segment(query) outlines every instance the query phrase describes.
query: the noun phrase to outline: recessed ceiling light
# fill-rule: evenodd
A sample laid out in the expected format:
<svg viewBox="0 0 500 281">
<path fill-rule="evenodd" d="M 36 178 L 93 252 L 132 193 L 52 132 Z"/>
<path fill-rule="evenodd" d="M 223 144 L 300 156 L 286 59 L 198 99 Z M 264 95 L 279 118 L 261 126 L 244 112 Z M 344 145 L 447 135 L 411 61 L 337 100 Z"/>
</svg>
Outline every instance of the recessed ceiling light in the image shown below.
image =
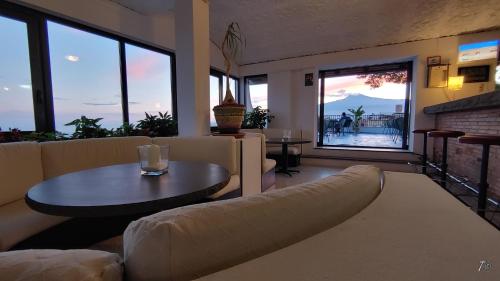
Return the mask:
<svg viewBox="0 0 500 281">
<path fill-rule="evenodd" d="M 26 89 L 31 89 L 31 85 L 26 84 L 22 84 L 18 86 L 21 88 Z"/>
<path fill-rule="evenodd" d="M 65 59 L 71 62 L 77 62 L 79 61 L 79 57 L 74 55 L 68 55 L 64 57 L 66 58 Z"/>
<path fill-rule="evenodd" d="M 10 89 L 7 87 L 3 87 L 4 92 L 5 91 L 9 91 Z"/>
</svg>

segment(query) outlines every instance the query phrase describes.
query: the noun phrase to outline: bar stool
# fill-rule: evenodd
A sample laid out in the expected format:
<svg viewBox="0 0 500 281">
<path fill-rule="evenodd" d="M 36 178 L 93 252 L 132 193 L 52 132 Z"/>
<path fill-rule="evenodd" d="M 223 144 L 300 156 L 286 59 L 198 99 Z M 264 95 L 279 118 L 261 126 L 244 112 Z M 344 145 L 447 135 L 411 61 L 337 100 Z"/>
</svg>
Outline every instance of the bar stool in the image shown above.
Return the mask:
<svg viewBox="0 0 500 281">
<path fill-rule="evenodd" d="M 487 180 L 488 170 L 489 154 L 489 150 L 491 145 L 500 145 L 500 136 L 492 135 L 466 135 L 458 139 L 459 143 L 470 144 L 479 144 L 483 146 L 482 152 L 481 165 L 480 180 L 479 185 L 478 206 L 477 213 L 482 217 L 484 217 L 487 203 L 487 194 L 488 184 Z"/>
<path fill-rule="evenodd" d="M 443 138 L 442 154 L 441 169 L 441 185 L 446 188 L 447 170 L 447 156 L 448 138 L 457 138 L 461 136 L 465 135 L 465 133 L 460 131 L 438 130 L 434 131 L 431 131 L 426 134 L 430 137 L 439 138 Z"/>
<path fill-rule="evenodd" d="M 417 129 L 412 131 L 415 134 L 423 134 L 423 144 L 422 163 L 422 173 L 425 174 L 427 173 L 427 142 L 428 136 L 427 138 L 427 133 L 432 131 L 436 131 L 436 129 Z"/>
</svg>

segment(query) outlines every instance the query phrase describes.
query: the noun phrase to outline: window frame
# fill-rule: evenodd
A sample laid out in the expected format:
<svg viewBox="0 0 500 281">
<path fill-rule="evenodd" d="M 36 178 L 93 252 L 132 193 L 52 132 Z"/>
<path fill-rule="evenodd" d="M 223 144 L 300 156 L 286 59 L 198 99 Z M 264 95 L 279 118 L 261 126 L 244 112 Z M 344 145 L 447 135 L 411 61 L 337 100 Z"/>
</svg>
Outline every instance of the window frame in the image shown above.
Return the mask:
<svg viewBox="0 0 500 281">
<path fill-rule="evenodd" d="M 170 56 L 171 78 L 172 118 L 177 121 L 177 95 L 176 72 L 176 60 L 175 53 L 169 50 L 156 46 L 148 44 L 89 25 L 81 23 L 17 4 L 6 2 L 0 2 L 0 15 L 9 18 L 26 22 L 28 27 L 28 38 L 30 54 L 32 84 L 36 131 L 43 132 L 53 132 L 55 129 L 55 125 L 52 84 L 49 49 L 47 23 L 49 21 L 113 40 L 117 41 L 119 45 L 119 54 L 121 86 L 122 108 L 123 122 L 128 122 L 129 118 L 128 113 L 128 87 L 127 82 L 125 44 L 133 45 L 137 47 Z"/>
<path fill-rule="evenodd" d="M 210 70 L 209 76 L 213 76 L 218 78 L 219 80 L 219 105 L 223 101 L 225 92 L 224 94 L 223 90 L 224 80 L 225 73 L 215 68 L 211 67 Z M 229 75 L 229 77 L 235 80 L 235 89 L 236 93 L 233 93 L 236 102 L 239 102 L 240 99 L 239 94 L 240 90 L 239 89 L 240 78 L 236 76 L 232 75 Z"/>
<path fill-rule="evenodd" d="M 268 84 L 268 75 L 266 74 L 260 74 L 256 75 L 252 75 L 246 76 L 244 78 L 244 93 L 243 98 L 245 106 L 247 106 L 247 97 L 251 99 L 249 89 L 247 86 L 249 82 L 249 80 L 254 79 L 260 79 L 265 78 L 266 80 L 266 84 Z M 253 108 L 252 109 L 253 111 Z"/>
<path fill-rule="evenodd" d="M 324 147 L 339 148 L 337 147 L 352 149 L 362 148 L 365 149 L 384 149 L 407 150 L 409 149 L 409 141 L 410 115 L 411 108 L 410 107 L 412 96 L 411 90 L 413 81 L 413 61 L 406 61 L 402 62 L 398 62 L 364 66 L 344 68 L 336 69 L 320 70 L 318 77 L 320 87 L 319 92 L 318 117 L 319 119 L 317 123 L 319 127 L 317 131 L 318 137 L 316 144 L 318 148 Z M 323 143 L 324 127 L 324 112 L 325 78 L 346 76 L 351 75 L 368 74 L 390 71 L 393 70 L 407 70 L 406 93 L 404 105 L 403 122 L 402 147 L 387 147 L 365 146 L 343 145 L 329 145 Z"/>
</svg>

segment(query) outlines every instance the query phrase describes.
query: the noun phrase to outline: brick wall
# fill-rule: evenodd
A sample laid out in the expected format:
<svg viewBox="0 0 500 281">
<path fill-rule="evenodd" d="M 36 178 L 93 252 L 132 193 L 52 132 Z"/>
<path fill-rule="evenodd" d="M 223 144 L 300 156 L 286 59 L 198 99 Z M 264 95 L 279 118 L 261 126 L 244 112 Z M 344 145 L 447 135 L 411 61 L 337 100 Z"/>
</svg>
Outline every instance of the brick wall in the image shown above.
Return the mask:
<svg viewBox="0 0 500 281">
<path fill-rule="evenodd" d="M 483 134 L 500 135 L 500 108 L 491 109 L 446 113 L 438 114 L 436 120 L 436 128 L 447 130 L 456 130 L 474 134 Z M 479 181 L 482 145 L 459 144 L 457 139 L 448 139 L 448 156 L 449 170 L 451 173 L 469 178 L 472 185 L 476 187 Z M 490 186 L 488 195 L 500 200 L 500 146 L 491 146 L 490 150 L 488 180 Z M 441 159 L 442 151 L 442 139 L 434 139 L 434 159 Z"/>
</svg>

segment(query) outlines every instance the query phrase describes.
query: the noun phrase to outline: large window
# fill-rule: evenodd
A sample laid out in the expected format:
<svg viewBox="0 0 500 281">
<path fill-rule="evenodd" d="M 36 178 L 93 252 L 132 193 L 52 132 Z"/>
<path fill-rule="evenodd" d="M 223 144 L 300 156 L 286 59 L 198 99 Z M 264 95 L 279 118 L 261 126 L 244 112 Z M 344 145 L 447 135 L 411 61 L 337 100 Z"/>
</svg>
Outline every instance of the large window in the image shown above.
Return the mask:
<svg viewBox="0 0 500 281">
<path fill-rule="evenodd" d="M 1 50 L 0 55 L 0 126 L 1 130 L 9 130 L 9 128 L 16 128 L 25 131 L 30 131 L 35 130 L 35 122 L 33 96 L 31 78 L 27 23 L 24 22 L 0 16 L 0 38 L 2 38 L 0 45 Z"/>
<path fill-rule="evenodd" d="M 155 114 L 167 112 L 176 118 L 174 71 L 175 59 L 173 54 L 164 50 L 127 39 L 117 35 L 62 19 L 18 5 L 0 1 L 0 36 L 5 39 L 1 42 L 0 63 L 0 127 L 4 130 L 16 128 L 26 131 L 51 131 L 56 130 L 69 133 L 75 128 L 64 125 L 84 115 L 90 118 L 104 118 L 101 122 L 104 128 L 117 128 L 125 122 L 136 122 L 144 117 L 145 112 Z"/>
<path fill-rule="evenodd" d="M 56 23 L 48 22 L 49 48 L 51 67 L 55 121 L 55 127 L 57 131 L 66 132 L 73 132 L 73 127 L 63 126 L 67 123 L 84 115 L 90 118 L 103 118 L 102 123 L 104 127 L 109 129 L 121 126 L 123 120 L 121 96 L 119 45 L 117 41 Z"/>
<path fill-rule="evenodd" d="M 223 100 L 226 93 L 226 76 L 221 72 L 211 68 L 210 73 L 210 126 L 213 127 L 217 126 L 214 115 L 213 110 L 212 110 L 214 106 L 221 104 Z M 229 86 L 234 98 L 238 103 L 239 99 L 239 95 L 238 78 L 230 76 L 229 79 Z"/>
<path fill-rule="evenodd" d="M 212 110 L 215 106 L 220 104 L 220 95 L 221 91 L 220 89 L 219 78 L 215 76 L 211 75 L 210 76 L 210 125 L 211 127 L 215 127 L 217 126 L 213 110 Z"/>
<path fill-rule="evenodd" d="M 245 77 L 245 101 L 247 105 L 247 108 L 255 108 L 259 106 L 263 109 L 268 109 L 268 92 L 267 75 L 258 75 L 254 76 L 249 76 Z"/>
<path fill-rule="evenodd" d="M 408 149 L 408 137 L 411 72 L 412 66 L 412 62 L 399 63 L 343 69 L 320 71 L 320 88 L 318 134 L 318 146 L 329 146 Z"/>
<path fill-rule="evenodd" d="M 159 112 L 172 114 L 172 96 L 171 73 L 171 60 L 170 56 L 132 45 L 126 43 L 127 84 L 128 90 L 128 102 L 129 122 L 136 122 L 144 117 L 144 113 L 155 114 Z"/>
</svg>

